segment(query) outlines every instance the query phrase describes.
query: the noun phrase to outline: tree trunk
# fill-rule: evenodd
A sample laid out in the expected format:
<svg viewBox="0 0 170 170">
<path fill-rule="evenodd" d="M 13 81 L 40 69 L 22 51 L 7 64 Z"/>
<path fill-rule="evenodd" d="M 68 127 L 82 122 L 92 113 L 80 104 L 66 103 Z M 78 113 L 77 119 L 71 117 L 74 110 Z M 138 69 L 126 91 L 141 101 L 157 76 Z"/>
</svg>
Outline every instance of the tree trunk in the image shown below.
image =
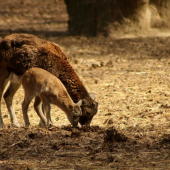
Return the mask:
<svg viewBox="0 0 170 170">
<path fill-rule="evenodd" d="M 78 35 L 82 34 L 86 34 L 95 35 L 96 27 L 95 14 L 96 16 L 96 0 L 64 0 L 67 6 L 67 11 L 69 15 L 68 27 L 69 33 L 73 35 L 78 34 Z"/>
<path fill-rule="evenodd" d="M 95 36 L 99 34 L 108 35 L 110 31 L 110 29 L 117 29 L 114 24 L 117 23 L 117 27 L 118 26 L 125 24 L 130 24 L 128 29 L 132 29 L 131 27 L 142 29 L 148 29 L 151 25 L 152 16 L 152 12 L 150 8 L 150 4 L 154 4 L 156 8 L 156 9 L 167 3 L 167 0 L 64 0 L 66 4 L 67 8 L 67 11 L 69 15 L 68 28 L 70 34 L 75 35 L 86 35 Z M 168 6 L 168 8 L 166 12 L 165 13 L 169 12 L 170 6 Z M 111 28 L 110 25 L 114 25 Z M 158 12 L 161 11 L 160 9 Z"/>
</svg>

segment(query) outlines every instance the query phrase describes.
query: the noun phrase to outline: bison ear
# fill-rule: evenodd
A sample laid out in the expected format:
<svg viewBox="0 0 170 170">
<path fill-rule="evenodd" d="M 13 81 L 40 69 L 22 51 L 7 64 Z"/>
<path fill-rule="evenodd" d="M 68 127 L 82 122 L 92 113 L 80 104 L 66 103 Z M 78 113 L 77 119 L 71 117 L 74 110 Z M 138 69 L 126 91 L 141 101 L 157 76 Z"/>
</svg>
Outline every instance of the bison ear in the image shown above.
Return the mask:
<svg viewBox="0 0 170 170">
<path fill-rule="evenodd" d="M 93 93 L 91 93 L 89 94 L 92 99 L 95 100 L 95 94 Z"/>
<path fill-rule="evenodd" d="M 82 104 L 82 100 L 78 100 L 80 101 L 76 103 L 76 105 L 81 106 Z"/>
<path fill-rule="evenodd" d="M 93 105 L 98 106 L 99 104 L 99 103 L 94 101 L 93 104 Z"/>
<path fill-rule="evenodd" d="M 87 100 L 86 99 L 82 99 L 82 106 L 88 106 L 89 104 Z"/>
</svg>

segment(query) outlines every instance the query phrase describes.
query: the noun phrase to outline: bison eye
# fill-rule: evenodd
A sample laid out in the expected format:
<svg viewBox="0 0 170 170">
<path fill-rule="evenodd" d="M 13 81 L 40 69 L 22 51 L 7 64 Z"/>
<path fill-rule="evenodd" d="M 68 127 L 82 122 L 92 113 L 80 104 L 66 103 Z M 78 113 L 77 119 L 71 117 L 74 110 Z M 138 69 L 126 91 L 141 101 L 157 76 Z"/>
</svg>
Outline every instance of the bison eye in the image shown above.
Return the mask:
<svg viewBox="0 0 170 170">
<path fill-rule="evenodd" d="M 90 113 L 86 111 L 87 116 L 90 116 Z"/>
<path fill-rule="evenodd" d="M 73 118 L 76 119 L 78 117 L 75 115 L 73 115 Z"/>
</svg>

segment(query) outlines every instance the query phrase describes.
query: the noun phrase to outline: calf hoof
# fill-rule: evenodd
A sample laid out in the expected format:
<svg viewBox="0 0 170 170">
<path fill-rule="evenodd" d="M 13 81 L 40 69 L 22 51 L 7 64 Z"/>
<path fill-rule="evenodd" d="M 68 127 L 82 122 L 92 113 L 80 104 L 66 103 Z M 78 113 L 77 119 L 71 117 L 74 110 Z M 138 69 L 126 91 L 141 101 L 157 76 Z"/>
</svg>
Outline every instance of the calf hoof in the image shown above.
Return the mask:
<svg viewBox="0 0 170 170">
<path fill-rule="evenodd" d="M 14 127 L 20 127 L 19 123 L 11 123 L 11 126 Z"/>
<path fill-rule="evenodd" d="M 25 128 L 30 128 L 32 126 L 28 125 L 25 125 Z"/>
<path fill-rule="evenodd" d="M 47 127 L 53 127 L 53 126 L 52 122 L 48 123 L 47 122 Z"/>
<path fill-rule="evenodd" d="M 40 119 L 39 126 L 44 127 L 46 126 Z"/>
</svg>

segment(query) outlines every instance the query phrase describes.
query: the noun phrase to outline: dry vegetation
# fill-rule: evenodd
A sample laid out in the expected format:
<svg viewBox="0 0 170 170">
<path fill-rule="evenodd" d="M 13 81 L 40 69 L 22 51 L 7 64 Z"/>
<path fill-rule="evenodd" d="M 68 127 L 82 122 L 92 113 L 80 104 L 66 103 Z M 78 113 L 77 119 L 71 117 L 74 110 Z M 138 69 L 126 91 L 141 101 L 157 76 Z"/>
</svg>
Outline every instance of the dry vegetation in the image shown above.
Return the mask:
<svg viewBox="0 0 170 170">
<path fill-rule="evenodd" d="M 32 127 L 27 129 L 23 127 L 23 121 L 21 110 L 21 104 L 23 100 L 23 91 L 21 87 L 15 96 L 13 102 L 19 122 L 22 126 L 21 128 L 10 128 L 9 116 L 4 101 L 2 103 L 3 118 L 8 129 L 0 129 L 0 169 L 63 169 L 110 169 L 117 168 L 121 169 L 136 168 L 146 168 L 151 169 L 158 168 L 167 169 L 170 165 L 170 87 L 168 86 L 170 73 L 170 51 L 169 47 L 170 41 L 170 37 L 148 37 L 128 39 L 115 39 L 100 37 L 96 38 L 84 37 L 74 37 L 63 35 L 61 36 L 49 30 L 47 36 L 46 28 L 47 24 L 49 29 L 53 30 L 53 24 L 47 23 L 42 32 L 38 26 L 36 31 L 28 27 L 29 32 L 51 41 L 58 43 L 66 53 L 72 65 L 89 91 L 94 92 L 99 103 L 99 111 L 92 121 L 91 128 L 69 128 L 67 119 L 63 112 L 54 106 L 51 112 L 53 122 L 56 127 L 52 127 L 47 129 L 38 127 L 39 120 L 31 104 L 29 108 L 29 115 Z M 7 31 L 3 30 L 0 31 L 1 38 L 10 33 L 8 23 L 5 27 Z M 17 32 L 18 25 L 13 24 Z M 50 21 L 55 21 L 51 16 Z M 62 1 L 55 1 L 61 4 Z M 27 25 L 22 28 L 25 29 Z M 38 19 L 33 22 L 39 21 Z"/>
</svg>

